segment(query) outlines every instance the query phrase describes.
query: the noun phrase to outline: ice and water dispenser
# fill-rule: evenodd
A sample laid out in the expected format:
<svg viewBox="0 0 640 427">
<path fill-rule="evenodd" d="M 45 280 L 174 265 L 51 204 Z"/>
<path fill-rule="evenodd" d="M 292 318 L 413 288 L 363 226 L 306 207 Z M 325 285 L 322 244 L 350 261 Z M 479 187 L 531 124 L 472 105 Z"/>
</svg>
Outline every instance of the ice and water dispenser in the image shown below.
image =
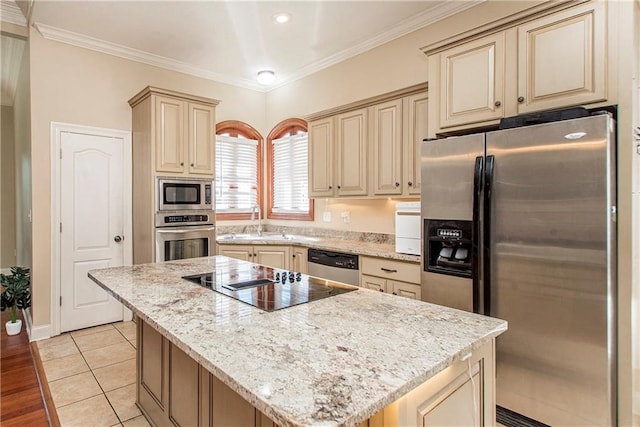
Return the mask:
<svg viewBox="0 0 640 427">
<path fill-rule="evenodd" d="M 425 258 L 424 267 L 426 271 L 462 277 L 472 277 L 472 221 L 438 220 L 424 219 L 423 229 L 425 234 L 423 241 Z"/>
</svg>

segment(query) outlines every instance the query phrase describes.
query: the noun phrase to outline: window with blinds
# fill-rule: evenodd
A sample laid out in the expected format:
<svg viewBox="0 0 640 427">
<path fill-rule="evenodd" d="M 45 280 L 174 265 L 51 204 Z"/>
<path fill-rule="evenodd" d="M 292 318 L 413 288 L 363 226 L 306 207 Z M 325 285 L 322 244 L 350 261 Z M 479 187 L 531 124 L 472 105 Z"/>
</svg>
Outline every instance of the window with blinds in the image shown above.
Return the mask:
<svg viewBox="0 0 640 427">
<path fill-rule="evenodd" d="M 294 135 L 289 135 L 272 140 L 273 148 L 273 202 L 272 211 L 278 213 L 289 213 L 300 214 L 309 212 L 308 183 L 308 138 L 306 132 L 300 131 Z"/>
<path fill-rule="evenodd" d="M 258 193 L 257 152 L 258 141 L 241 137 L 234 137 L 226 135 L 216 135 L 216 158 L 215 181 L 216 209 L 217 213 L 242 213 L 251 212 L 252 207 L 258 204 Z"/>
</svg>

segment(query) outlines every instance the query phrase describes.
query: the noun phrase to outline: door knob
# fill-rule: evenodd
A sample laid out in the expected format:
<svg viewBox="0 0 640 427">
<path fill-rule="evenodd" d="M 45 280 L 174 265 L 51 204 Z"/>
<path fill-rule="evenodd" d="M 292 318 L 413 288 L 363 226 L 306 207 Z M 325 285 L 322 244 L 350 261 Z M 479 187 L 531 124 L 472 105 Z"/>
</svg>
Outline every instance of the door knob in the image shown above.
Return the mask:
<svg viewBox="0 0 640 427">
<path fill-rule="evenodd" d="M 118 235 L 114 237 L 114 241 L 117 243 L 120 243 L 123 239 L 124 238 Z"/>
</svg>

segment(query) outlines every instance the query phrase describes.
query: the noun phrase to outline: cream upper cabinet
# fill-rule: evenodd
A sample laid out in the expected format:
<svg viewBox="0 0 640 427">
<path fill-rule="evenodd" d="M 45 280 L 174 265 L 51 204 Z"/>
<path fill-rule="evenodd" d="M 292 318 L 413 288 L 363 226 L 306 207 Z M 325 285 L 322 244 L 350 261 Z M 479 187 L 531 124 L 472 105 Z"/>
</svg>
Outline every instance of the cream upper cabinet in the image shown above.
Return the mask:
<svg viewBox="0 0 640 427">
<path fill-rule="evenodd" d="M 313 118 L 309 118 L 308 132 L 309 138 L 309 197 L 411 197 L 420 195 L 420 142 L 427 137 L 427 105 L 428 99 L 425 83 L 336 109 L 315 114 Z"/>
<path fill-rule="evenodd" d="M 402 121 L 403 115 L 403 105 L 402 98 L 375 105 L 371 109 L 372 115 L 371 144 L 373 187 L 373 195 L 400 195 L 403 191 L 402 183 L 403 179 L 403 149 L 403 125 Z"/>
<path fill-rule="evenodd" d="M 421 144 L 423 140 L 428 137 L 428 128 L 427 124 L 428 116 L 428 97 L 427 93 L 419 93 L 405 98 L 404 114 L 406 131 L 405 133 L 403 154 L 404 158 L 404 174 L 403 185 L 405 189 L 405 193 L 409 195 L 421 195 Z"/>
<path fill-rule="evenodd" d="M 159 172 L 167 172 L 182 173 L 184 170 L 184 151 L 185 115 L 185 103 L 174 98 L 162 96 L 155 96 L 155 114 L 156 156 L 156 170 Z"/>
<path fill-rule="evenodd" d="M 310 197 L 333 197 L 335 192 L 334 187 L 334 161 L 333 156 L 334 146 L 334 120 L 332 116 L 309 123 L 308 128 L 309 157 L 308 166 L 309 193 Z"/>
<path fill-rule="evenodd" d="M 192 174 L 214 176 L 215 152 L 215 111 L 213 107 L 208 105 L 188 103 L 188 138 L 189 146 L 188 150 L 189 156 L 189 173 Z"/>
<path fill-rule="evenodd" d="M 504 92 L 505 34 L 502 32 L 494 34 L 448 49 L 440 54 L 439 68 L 440 76 L 440 127 L 444 128 L 469 123 L 479 122 L 501 118 Z"/>
<path fill-rule="evenodd" d="M 606 44 L 605 5 L 602 1 L 583 5 L 529 22 L 518 27 L 518 114 L 545 109 L 551 109 L 606 100 L 606 65 L 605 54 Z"/>
<path fill-rule="evenodd" d="M 336 196 L 367 196 L 367 170 L 368 120 L 368 108 L 362 108 L 356 110 L 337 115 L 336 120 L 336 155 L 337 169 Z"/>
<path fill-rule="evenodd" d="M 609 102 L 607 91 L 607 3 L 603 1 L 592 1 L 574 5 L 568 2 L 563 9 L 553 13 L 543 12 L 503 25 L 504 29 L 466 41 L 424 50 L 429 57 L 428 76 L 433 104 L 440 107 L 429 109 L 429 136 L 433 137 L 438 133 L 498 124 L 500 118 L 538 111 Z"/>
<path fill-rule="evenodd" d="M 162 96 L 155 96 L 156 171 L 160 173 L 170 173 L 213 176 L 214 172 L 215 140 L 215 110 L 213 106 L 184 101 L 177 98 Z"/>
</svg>

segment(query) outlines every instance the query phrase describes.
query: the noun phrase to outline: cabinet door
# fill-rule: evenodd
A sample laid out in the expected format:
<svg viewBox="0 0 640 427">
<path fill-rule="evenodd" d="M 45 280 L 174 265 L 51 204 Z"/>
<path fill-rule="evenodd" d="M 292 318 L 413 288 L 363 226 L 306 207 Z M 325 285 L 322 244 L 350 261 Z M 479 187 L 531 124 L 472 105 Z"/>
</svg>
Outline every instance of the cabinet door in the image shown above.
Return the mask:
<svg viewBox="0 0 640 427">
<path fill-rule="evenodd" d="M 368 289 L 377 290 L 381 292 L 386 292 L 387 288 L 387 280 L 377 277 L 361 274 L 360 286 Z"/>
<path fill-rule="evenodd" d="M 338 171 L 337 172 L 337 196 L 362 196 L 367 195 L 367 151 L 368 129 L 367 125 L 368 109 L 364 108 L 338 115 L 336 119 L 337 133 L 336 139 Z"/>
<path fill-rule="evenodd" d="M 244 245 L 218 245 L 218 254 L 246 261 L 253 261 L 253 247 Z"/>
<path fill-rule="evenodd" d="M 205 175 L 213 177 L 214 172 L 215 146 L 215 111 L 213 107 L 205 105 L 189 103 L 188 106 L 188 115 L 189 167 L 188 169 L 190 174 Z"/>
<path fill-rule="evenodd" d="M 402 194 L 403 188 L 401 184 L 403 176 L 402 163 L 403 130 L 402 125 L 402 98 L 372 106 L 372 139 L 373 161 L 372 165 L 373 179 L 373 195 L 397 195 Z"/>
<path fill-rule="evenodd" d="M 155 96 L 155 124 L 156 156 L 156 170 L 159 172 L 167 172 L 182 173 L 184 170 L 184 144 L 185 130 L 184 126 L 185 116 L 185 104 L 181 101 L 169 97 Z"/>
<path fill-rule="evenodd" d="M 309 158 L 308 164 L 309 170 L 309 197 L 333 197 L 334 193 L 334 160 L 333 153 L 334 135 L 333 118 L 329 117 L 324 119 L 309 123 L 308 130 Z"/>
<path fill-rule="evenodd" d="M 407 133 L 404 139 L 404 184 L 406 193 L 412 195 L 420 195 L 421 191 L 421 144 L 423 140 L 428 137 L 428 129 L 427 125 L 428 115 L 428 97 L 427 93 L 413 95 L 408 97 L 407 109 L 405 115 L 407 119 Z"/>
<path fill-rule="evenodd" d="M 518 27 L 518 113 L 583 104 L 606 100 L 606 82 L 605 69 L 607 61 L 606 54 L 605 2 L 597 1 L 573 8 L 531 21 Z"/>
<path fill-rule="evenodd" d="M 307 273 L 307 256 L 308 252 L 307 248 L 293 246 L 291 249 L 291 262 L 290 266 L 291 270 L 296 272 Z"/>
<path fill-rule="evenodd" d="M 140 321 L 137 325 L 137 344 L 138 350 L 137 365 L 137 400 L 141 406 L 145 408 L 146 413 L 156 425 L 163 425 L 166 417 L 167 393 L 166 380 L 166 360 L 168 356 L 168 352 L 167 341 L 163 338 L 161 334 L 144 322 Z"/>
<path fill-rule="evenodd" d="M 276 268 L 289 269 L 290 247 L 286 246 L 273 246 L 269 245 L 267 246 L 254 246 L 254 257 L 253 262 L 254 262 Z"/>
<path fill-rule="evenodd" d="M 504 56 L 505 32 L 500 32 L 451 48 L 440 53 L 440 128 L 498 119 L 503 116 L 502 103 L 503 105 L 505 54 Z"/>
<path fill-rule="evenodd" d="M 419 285 L 410 283 L 393 281 L 389 281 L 388 285 L 391 289 L 393 294 L 399 296 L 406 297 L 418 300 L 421 300 L 421 286 Z"/>
<path fill-rule="evenodd" d="M 177 347 L 170 343 L 169 356 L 169 419 L 177 426 L 186 427 L 199 425 L 199 366 L 197 362 Z"/>
</svg>

